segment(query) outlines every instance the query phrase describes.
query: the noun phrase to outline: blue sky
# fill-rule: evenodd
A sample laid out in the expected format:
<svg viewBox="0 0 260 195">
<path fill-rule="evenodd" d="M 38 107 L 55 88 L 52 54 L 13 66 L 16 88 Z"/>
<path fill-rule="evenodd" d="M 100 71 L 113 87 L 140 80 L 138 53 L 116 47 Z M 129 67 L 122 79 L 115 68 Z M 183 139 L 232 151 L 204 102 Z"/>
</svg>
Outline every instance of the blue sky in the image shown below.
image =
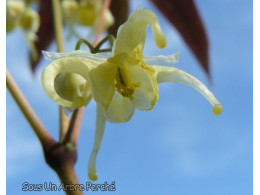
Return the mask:
<svg viewBox="0 0 260 195">
<path fill-rule="evenodd" d="M 105 192 L 111 194 L 175 194 L 188 195 L 192 194 L 201 195 L 252 195 L 253 166 L 253 110 L 252 95 L 253 85 L 252 72 L 253 58 L 252 1 L 240 0 L 226 0 L 212 1 L 196 0 L 197 6 L 201 13 L 209 37 L 211 68 L 214 86 L 211 90 L 223 105 L 225 111 L 219 116 L 212 116 L 211 111 L 211 105 L 197 92 L 193 89 L 184 85 L 171 83 L 159 85 L 159 99 L 153 111 L 137 111 L 130 122 L 121 124 L 107 123 L 106 129 L 101 148 L 97 161 L 97 168 L 99 176 L 98 183 L 115 181 L 117 190 L 113 192 Z M 53 171 L 45 164 L 40 145 L 33 132 L 15 104 L 9 93 L 7 93 L 7 116 L 7 194 L 26 194 L 21 191 L 23 181 L 33 184 L 40 184 L 44 182 L 51 182 L 59 184 L 59 180 Z M 48 61 L 44 60 L 35 76 L 30 73 L 27 57 L 27 47 L 21 31 L 18 30 L 7 36 L 7 66 L 35 110 L 53 136 L 58 137 L 57 106 L 45 94 L 40 83 L 41 70 L 48 65 Z M 179 51 L 181 55 L 178 62 L 175 66 L 195 76 L 208 86 L 207 78 L 192 54 L 178 34 L 154 7 L 147 2 L 134 0 L 132 4 L 132 10 L 139 6 L 153 10 L 159 18 L 160 23 L 168 41 L 167 47 L 162 50 L 157 49 L 152 39 L 151 32 L 148 33 L 145 55 L 171 54 Z M 76 168 L 80 182 L 84 184 L 87 180 L 87 164 L 94 138 L 95 120 L 95 104 L 93 100 L 85 111 L 79 142 L 79 156 Z M 66 43 L 66 51 L 72 51 L 76 40 Z M 36 194 L 53 194 L 55 193 L 42 191 Z M 89 192 L 85 194 L 98 194 L 103 192 Z M 55 51 L 54 45 L 49 49 Z"/>
</svg>

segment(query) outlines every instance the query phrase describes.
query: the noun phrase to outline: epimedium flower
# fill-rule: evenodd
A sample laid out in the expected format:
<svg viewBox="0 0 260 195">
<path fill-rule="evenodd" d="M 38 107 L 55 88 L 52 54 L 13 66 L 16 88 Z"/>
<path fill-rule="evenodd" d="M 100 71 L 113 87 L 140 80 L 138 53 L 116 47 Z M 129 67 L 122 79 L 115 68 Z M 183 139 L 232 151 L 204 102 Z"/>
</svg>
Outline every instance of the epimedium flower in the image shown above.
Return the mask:
<svg viewBox="0 0 260 195">
<path fill-rule="evenodd" d="M 10 32 L 16 28 L 19 24 L 20 19 L 24 11 L 25 7 L 25 5 L 23 1 L 9 1 L 11 0 L 7 1 L 6 18 L 6 31 L 9 32 Z"/>
<path fill-rule="evenodd" d="M 33 3 L 33 0 L 22 1 L 14 0 L 9 0 L 7 1 L 6 14 L 6 29 L 7 33 L 9 33 L 20 27 L 23 31 L 28 45 L 31 51 L 32 57 L 33 60 L 37 60 L 38 56 L 34 43 L 34 42 L 37 38 L 36 33 L 38 31 L 40 24 L 40 18 L 37 12 L 36 12 L 30 8 L 30 4 Z"/>
<path fill-rule="evenodd" d="M 83 26 L 87 26 L 89 27 L 96 28 L 101 14 L 102 8 L 102 0 L 82 0 L 78 1 L 74 0 L 63 0 L 62 3 L 62 9 L 65 22 L 67 23 L 70 30 L 70 35 L 74 35 L 78 36 L 75 30 L 74 31 L 74 26 L 75 24 Z M 112 14 L 109 9 L 105 11 L 104 24 L 104 29 L 106 29 L 111 26 L 114 22 L 114 19 Z"/>
<path fill-rule="evenodd" d="M 143 57 L 143 50 L 146 37 L 147 25 L 151 26 L 155 42 L 160 49 L 166 46 L 166 40 L 162 32 L 156 17 L 151 11 L 144 9 L 139 9 L 130 15 L 128 20 L 120 27 L 117 34 L 117 38 L 113 46 L 111 55 L 107 54 L 92 54 L 81 51 L 77 51 L 59 54 L 50 52 L 43 52 L 46 58 L 54 61 L 43 70 L 42 79 L 43 87 L 50 98 L 62 106 L 75 109 L 87 105 L 92 97 L 97 104 L 97 110 L 96 131 L 94 144 L 89 162 L 89 177 L 92 181 L 97 179 L 96 168 L 96 159 L 101 143 L 104 131 L 106 120 L 117 123 L 129 121 L 134 113 L 135 109 L 144 110 L 151 110 L 154 106 L 158 99 L 158 83 L 167 82 L 178 82 L 183 83 L 194 88 L 207 98 L 207 99 L 213 106 L 213 114 L 217 115 L 222 112 L 222 106 L 210 91 L 198 80 L 194 77 L 183 71 L 173 67 L 159 65 L 164 63 L 173 65 L 178 59 L 178 53 L 167 56 L 163 56 Z"/>
</svg>

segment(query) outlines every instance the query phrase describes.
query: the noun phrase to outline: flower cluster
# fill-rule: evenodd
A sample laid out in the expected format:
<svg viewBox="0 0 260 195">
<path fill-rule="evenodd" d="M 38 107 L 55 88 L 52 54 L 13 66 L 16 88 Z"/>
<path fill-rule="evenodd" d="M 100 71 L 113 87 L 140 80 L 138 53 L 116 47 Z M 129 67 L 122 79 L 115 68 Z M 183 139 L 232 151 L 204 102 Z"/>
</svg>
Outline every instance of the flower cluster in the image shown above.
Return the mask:
<svg viewBox="0 0 260 195">
<path fill-rule="evenodd" d="M 145 9 L 139 9 L 130 15 L 128 20 L 120 27 L 117 34 L 117 38 L 113 46 L 111 55 L 105 54 L 92 54 L 81 51 L 76 51 L 68 53 L 61 53 L 44 52 L 45 57 L 53 61 L 45 69 L 42 74 L 42 81 L 43 87 L 49 97 L 54 101 L 62 106 L 75 109 L 87 105 L 93 96 L 97 106 L 97 116 L 95 142 L 89 162 L 89 178 L 93 180 L 97 180 L 96 169 L 96 159 L 100 146 L 105 126 L 106 121 L 119 123 L 129 121 L 134 113 L 135 109 L 144 110 L 151 110 L 154 106 L 158 99 L 158 83 L 167 82 L 181 82 L 194 88 L 207 98 L 209 102 L 213 105 L 213 114 L 217 115 L 222 112 L 222 106 L 210 91 L 197 79 L 183 71 L 173 67 L 159 65 L 164 63 L 173 64 L 177 62 L 178 54 L 174 54 L 167 56 L 161 56 L 143 57 L 143 50 L 146 38 L 147 25 L 151 26 L 155 42 L 160 49 L 166 46 L 166 40 L 162 32 L 156 16 L 150 11 Z"/>
<path fill-rule="evenodd" d="M 73 26 L 76 24 L 78 25 L 91 27 L 94 28 L 97 26 L 102 9 L 102 0 L 82 0 L 78 1 L 74 0 L 63 0 L 62 2 L 62 6 L 64 21 L 68 24 L 70 31 L 70 33 L 76 35 L 76 33 Z M 114 18 L 109 10 L 106 10 L 105 14 L 105 18 L 104 29 L 106 29 L 111 26 L 114 22 Z"/>
<path fill-rule="evenodd" d="M 21 28 L 23 31 L 28 45 L 32 53 L 32 59 L 35 60 L 38 58 L 38 55 L 33 42 L 37 39 L 36 34 L 39 28 L 40 24 L 40 18 L 37 12 L 36 12 L 30 8 L 30 4 L 34 1 L 32 0 L 27 0 L 26 2 L 17 0 L 8 0 L 7 2 L 6 15 L 6 30 L 8 34 L 17 28 Z"/>
</svg>

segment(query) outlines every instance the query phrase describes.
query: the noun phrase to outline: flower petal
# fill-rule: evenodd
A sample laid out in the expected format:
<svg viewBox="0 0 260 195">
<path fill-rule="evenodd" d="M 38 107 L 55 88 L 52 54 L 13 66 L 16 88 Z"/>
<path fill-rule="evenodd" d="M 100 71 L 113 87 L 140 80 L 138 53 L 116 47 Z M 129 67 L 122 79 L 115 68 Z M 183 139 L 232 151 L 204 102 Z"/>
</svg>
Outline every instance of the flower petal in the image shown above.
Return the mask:
<svg viewBox="0 0 260 195">
<path fill-rule="evenodd" d="M 165 56 L 163 55 L 154 56 L 144 57 L 144 59 L 147 65 L 156 65 L 160 64 L 162 66 L 173 66 L 176 62 L 177 64 L 180 53 L 178 52 L 176 53 L 174 53 L 170 55 Z"/>
<path fill-rule="evenodd" d="M 133 96 L 133 100 L 132 100 L 135 105 L 136 108 L 140 110 L 151 110 L 155 104 L 158 98 L 158 87 L 155 75 L 153 70 L 139 66 L 128 66 L 127 69 L 131 79 L 131 82 L 136 83 L 140 83 L 140 87 L 135 88 L 135 90 Z"/>
<path fill-rule="evenodd" d="M 116 68 L 115 64 L 109 63 L 110 62 L 105 62 L 101 64 L 100 64 L 94 68 L 89 72 L 90 79 L 90 83 L 92 91 L 93 97 L 98 104 L 100 104 L 103 109 L 106 110 L 114 95 L 115 91 L 115 80 Z"/>
<path fill-rule="evenodd" d="M 133 55 L 139 59 L 142 58 L 143 49 L 146 37 L 147 25 L 151 25 L 154 37 L 156 43 L 159 48 L 162 48 L 166 46 L 166 40 L 162 32 L 157 19 L 155 15 L 149 10 L 143 9 L 139 9 L 131 14 L 128 19 L 119 29 L 117 34 L 117 38 L 114 45 L 113 50 L 113 54 L 115 55 L 122 52 L 125 52 L 133 56 Z"/>
<path fill-rule="evenodd" d="M 88 73 L 90 67 L 97 65 L 97 62 L 85 59 L 86 58 L 69 57 L 65 57 L 67 58 L 62 58 L 54 61 L 48 66 L 44 70 L 42 74 L 42 84 L 45 91 L 50 98 L 58 104 L 66 107 L 73 108 L 78 108 L 85 105 L 90 101 L 91 97 L 91 93 L 89 85 L 89 78 Z"/>
<path fill-rule="evenodd" d="M 100 106 L 97 103 L 96 110 L 96 128 L 94 144 L 91 155 L 89 160 L 88 169 L 88 174 L 89 178 L 93 181 L 95 181 L 97 180 L 96 167 L 96 160 L 98 152 L 100 148 L 101 143 L 103 136 L 105 128 L 105 124 L 106 120 L 103 114 L 103 112 Z"/>
<path fill-rule="evenodd" d="M 105 116 L 108 121 L 113 122 L 119 123 L 122 122 L 126 122 L 130 120 L 134 113 L 135 109 L 134 105 L 128 97 L 125 97 L 120 94 L 116 91 L 114 96 L 109 106 L 105 112 Z"/>
<path fill-rule="evenodd" d="M 92 54 L 88 52 L 79 50 L 75 50 L 77 51 L 74 51 L 63 53 L 50 52 L 46 51 L 42 51 L 43 56 L 44 54 L 45 59 L 50 60 L 54 60 L 65 57 L 79 57 L 86 58 L 92 60 L 103 62 L 104 61 L 109 57 L 112 55 L 108 53 L 102 53 Z"/>
<path fill-rule="evenodd" d="M 176 68 L 164 67 L 156 66 L 152 66 L 156 71 L 158 84 L 159 83 L 166 82 L 179 82 L 187 85 L 192 87 L 202 94 L 213 106 L 212 112 L 214 113 L 212 114 L 219 115 L 222 111 L 222 106 L 218 100 L 215 97 L 207 88 L 204 84 L 202 84 L 199 80 L 187 73 L 183 71 Z"/>
</svg>

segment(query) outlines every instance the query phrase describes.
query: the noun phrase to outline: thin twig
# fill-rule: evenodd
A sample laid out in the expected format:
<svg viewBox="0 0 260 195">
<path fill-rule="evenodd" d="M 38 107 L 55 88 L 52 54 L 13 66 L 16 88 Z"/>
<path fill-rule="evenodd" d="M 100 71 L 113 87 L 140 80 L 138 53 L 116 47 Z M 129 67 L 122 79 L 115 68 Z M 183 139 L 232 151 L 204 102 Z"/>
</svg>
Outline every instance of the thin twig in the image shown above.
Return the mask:
<svg viewBox="0 0 260 195">
<path fill-rule="evenodd" d="M 56 42 L 57 50 L 59 52 L 64 52 L 63 32 L 62 14 L 61 9 L 60 0 L 52 0 L 53 13 L 54 17 L 55 38 Z M 64 137 L 66 133 L 69 122 L 69 118 L 68 117 L 65 113 L 62 107 L 63 106 L 59 106 L 59 121 L 60 127 L 59 140 L 61 141 Z"/>
<path fill-rule="evenodd" d="M 73 143 L 76 147 L 78 139 L 81 127 L 81 122 L 83 118 L 84 111 L 84 107 L 81 107 L 83 108 L 78 109 L 78 113 L 74 123 L 74 127 L 71 140 L 72 140 L 72 145 Z"/>
<path fill-rule="evenodd" d="M 93 43 L 94 48 L 98 43 L 99 38 L 102 32 L 104 24 L 105 14 L 106 10 L 108 10 L 111 2 L 111 0 L 104 0 L 104 4 L 103 5 L 101 14 L 100 19 L 98 24 L 97 29 Z"/>
<path fill-rule="evenodd" d="M 69 124 L 69 119 L 64 110 L 62 106 L 59 106 L 59 124 L 60 128 L 59 135 L 59 141 L 61 142 L 66 134 L 67 128 Z"/>
<path fill-rule="evenodd" d="M 64 51 L 63 34 L 62 14 L 61 9 L 60 0 L 52 0 L 53 13 L 54 19 L 55 37 L 57 50 L 58 52 L 62 52 Z"/>
<path fill-rule="evenodd" d="M 43 146 L 49 145 L 48 144 L 48 143 L 53 141 L 53 139 L 35 113 L 31 107 L 21 91 L 12 77 L 8 70 L 6 72 L 6 85 L 9 91 L 13 97 L 15 101 L 27 120 L 36 134 L 42 145 Z"/>
<path fill-rule="evenodd" d="M 70 143 L 72 140 L 72 135 L 75 124 L 76 118 L 77 118 L 78 110 L 77 108 L 73 113 L 71 119 L 71 121 L 68 128 L 67 132 L 64 138 L 61 143 L 61 144 L 65 145 L 63 144 Z"/>
</svg>

